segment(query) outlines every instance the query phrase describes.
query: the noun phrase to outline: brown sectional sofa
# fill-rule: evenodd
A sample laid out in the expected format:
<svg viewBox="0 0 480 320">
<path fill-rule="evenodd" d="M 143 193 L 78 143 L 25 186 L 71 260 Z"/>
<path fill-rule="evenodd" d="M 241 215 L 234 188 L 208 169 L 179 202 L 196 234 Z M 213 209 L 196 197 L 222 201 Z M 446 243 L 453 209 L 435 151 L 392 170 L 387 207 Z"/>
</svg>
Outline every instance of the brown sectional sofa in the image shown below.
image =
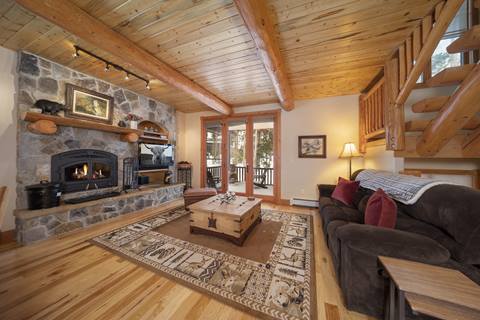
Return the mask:
<svg viewBox="0 0 480 320">
<path fill-rule="evenodd" d="M 349 207 L 330 197 L 335 185 L 319 185 L 319 210 L 322 221 L 322 226 L 332 258 L 337 277 L 348 309 L 377 317 L 383 317 L 387 284 L 387 280 L 382 275 L 376 258 L 381 255 L 410 260 L 457 269 L 464 273 L 474 281 L 480 285 L 480 191 L 466 187 L 445 184 L 432 187 L 413 205 L 405 205 L 398 203 L 397 223 L 395 229 L 382 228 L 363 224 L 366 204 L 373 191 L 360 188 L 355 195 L 354 205 Z"/>
</svg>

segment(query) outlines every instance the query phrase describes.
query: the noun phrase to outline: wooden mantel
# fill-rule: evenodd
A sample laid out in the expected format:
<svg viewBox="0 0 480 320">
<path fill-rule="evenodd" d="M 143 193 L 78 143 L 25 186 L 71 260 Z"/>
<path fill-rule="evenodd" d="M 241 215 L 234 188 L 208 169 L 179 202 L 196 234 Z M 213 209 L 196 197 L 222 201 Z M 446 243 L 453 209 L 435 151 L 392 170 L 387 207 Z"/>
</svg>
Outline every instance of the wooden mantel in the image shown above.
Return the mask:
<svg viewBox="0 0 480 320">
<path fill-rule="evenodd" d="M 34 112 L 26 112 L 21 115 L 21 119 L 25 121 L 31 122 L 28 126 L 28 128 L 31 132 L 39 134 L 55 134 L 57 131 L 57 126 L 63 126 L 81 128 L 114 133 L 120 134 L 120 139 L 125 142 L 138 142 L 139 137 L 143 135 L 143 131 L 134 129 L 120 127 L 87 120 L 48 115 Z"/>
</svg>

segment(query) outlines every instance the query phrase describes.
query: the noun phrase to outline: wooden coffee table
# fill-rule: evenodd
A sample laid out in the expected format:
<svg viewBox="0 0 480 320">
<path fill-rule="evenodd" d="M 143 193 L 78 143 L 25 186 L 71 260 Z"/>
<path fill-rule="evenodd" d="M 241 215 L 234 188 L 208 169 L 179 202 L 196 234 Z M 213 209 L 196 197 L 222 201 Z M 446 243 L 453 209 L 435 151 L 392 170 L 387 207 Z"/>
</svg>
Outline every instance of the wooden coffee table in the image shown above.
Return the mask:
<svg viewBox="0 0 480 320">
<path fill-rule="evenodd" d="M 413 312 L 435 317 L 441 319 L 480 319 L 480 287 L 470 279 L 460 272 L 456 270 L 410 261 L 380 256 L 379 261 L 390 279 L 390 284 L 385 315 L 385 319 L 405 319 L 405 300 L 411 307 Z"/>
<path fill-rule="evenodd" d="M 261 222 L 261 199 L 248 200 L 248 197 L 237 196 L 236 200 L 229 204 L 220 202 L 219 196 L 214 196 L 188 206 L 191 212 L 190 219 L 190 233 L 201 233 L 219 237 L 229 240 L 238 245 L 242 245 L 248 235 L 256 225 Z"/>
</svg>

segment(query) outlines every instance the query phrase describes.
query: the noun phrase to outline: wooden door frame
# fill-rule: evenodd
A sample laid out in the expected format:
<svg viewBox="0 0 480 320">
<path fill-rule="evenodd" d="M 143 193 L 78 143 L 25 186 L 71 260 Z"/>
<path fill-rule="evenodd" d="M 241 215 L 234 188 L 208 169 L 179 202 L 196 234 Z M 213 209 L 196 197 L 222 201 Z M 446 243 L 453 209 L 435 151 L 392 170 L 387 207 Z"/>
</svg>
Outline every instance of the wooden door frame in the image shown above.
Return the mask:
<svg viewBox="0 0 480 320">
<path fill-rule="evenodd" d="M 227 147 L 228 129 L 225 123 L 230 120 L 242 118 L 247 119 L 247 130 L 253 128 L 253 121 L 255 118 L 269 116 L 273 117 L 274 121 L 274 177 L 273 196 L 267 196 L 255 195 L 258 197 L 270 202 L 280 203 L 281 197 L 281 136 L 281 110 L 273 110 L 269 111 L 238 113 L 227 116 L 223 115 L 213 116 L 203 116 L 200 118 L 201 124 L 201 147 L 200 182 L 202 187 L 205 187 L 206 183 L 206 161 L 205 157 L 206 153 L 206 122 L 217 121 L 221 121 L 222 125 L 222 190 L 226 190 L 228 177 L 227 170 L 223 170 L 227 166 L 223 164 L 228 160 L 224 155 L 227 155 Z M 247 148 L 252 150 L 247 150 L 247 154 L 251 154 L 253 158 L 253 145 L 247 141 Z M 246 188 L 253 188 L 253 181 L 246 183 Z M 251 139 L 252 134 L 247 133 L 247 139 Z M 253 190 L 246 189 L 246 192 L 253 192 Z M 246 179 L 251 179 L 249 174 Z M 250 126 L 248 123 L 252 123 Z"/>
</svg>

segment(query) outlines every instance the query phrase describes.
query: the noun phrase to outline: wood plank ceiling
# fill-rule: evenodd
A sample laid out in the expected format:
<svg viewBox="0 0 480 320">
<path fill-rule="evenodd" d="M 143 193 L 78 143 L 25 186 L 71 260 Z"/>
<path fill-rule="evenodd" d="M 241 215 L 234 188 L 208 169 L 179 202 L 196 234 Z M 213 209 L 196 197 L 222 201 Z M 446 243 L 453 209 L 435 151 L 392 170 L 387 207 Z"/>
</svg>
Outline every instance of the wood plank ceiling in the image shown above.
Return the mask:
<svg viewBox="0 0 480 320">
<path fill-rule="evenodd" d="M 422 17 L 433 9 L 438 0 L 268 0 L 270 18 L 275 24 L 281 52 L 283 56 L 295 99 L 300 100 L 360 93 L 381 69 L 386 57 L 405 39 Z M 232 0 L 172 0 L 168 1 L 148 0 L 71 0 L 76 5 L 201 85 L 234 107 L 279 101 L 262 62 L 257 55 L 255 45 L 237 9 Z M 47 21 L 32 14 L 11 0 L 0 0 L 0 45 L 15 50 L 25 50 L 80 71 L 172 105 L 180 111 L 189 112 L 208 110 L 206 106 L 183 92 L 156 80 L 151 83 L 152 91 L 146 90 L 144 82 L 133 79 L 125 80 L 124 75 L 118 72 L 104 72 L 104 64 L 84 55 L 76 59 L 72 57 L 74 43 L 120 65 L 129 64 L 96 48 Z M 152 76 L 133 69 L 138 74 L 147 78 Z"/>
</svg>

